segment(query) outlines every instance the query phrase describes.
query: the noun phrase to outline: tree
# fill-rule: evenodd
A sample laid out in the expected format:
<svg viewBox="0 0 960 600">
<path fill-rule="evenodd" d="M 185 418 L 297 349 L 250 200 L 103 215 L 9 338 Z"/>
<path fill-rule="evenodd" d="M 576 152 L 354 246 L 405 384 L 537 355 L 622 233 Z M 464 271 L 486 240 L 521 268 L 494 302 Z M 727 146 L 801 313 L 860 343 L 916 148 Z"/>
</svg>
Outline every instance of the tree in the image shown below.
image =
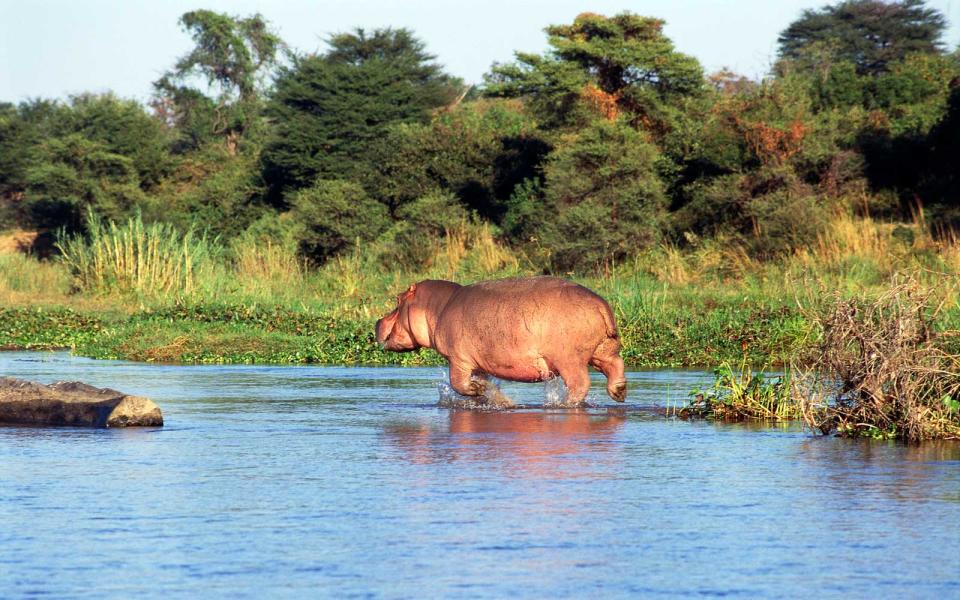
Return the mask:
<svg viewBox="0 0 960 600">
<path fill-rule="evenodd" d="M 9 171 L 0 180 L 9 186 L 5 193 L 21 196 L 27 224 L 46 229 L 66 228 L 76 230 L 82 227 L 88 208 L 107 218 L 121 218 L 142 207 L 149 192 L 153 191 L 170 171 L 172 163 L 167 152 L 169 137 L 162 124 L 152 117 L 135 101 L 119 99 L 110 94 L 98 95 L 86 94 L 72 97 L 69 103 L 38 101 L 21 104 L 14 115 L 8 111 L 0 121 L 0 127 L 8 119 L 20 148 L 7 148 L 0 142 L 0 164 L 5 163 L 4 155 L 20 153 L 29 160 L 10 160 Z"/>
<path fill-rule="evenodd" d="M 699 91 L 703 85 L 702 69 L 695 58 L 675 51 L 672 43 L 662 32 L 664 21 L 625 12 L 612 17 L 583 12 L 572 24 L 546 27 L 551 50 L 545 55 L 517 53 L 517 63 L 494 66 L 487 78 L 487 95 L 529 98 L 535 110 L 548 124 L 557 126 L 583 124 L 598 116 L 612 120 L 622 113 L 632 123 L 658 132 L 669 127 L 670 108 L 678 98 Z"/>
<path fill-rule="evenodd" d="M 27 171 L 36 159 L 36 152 L 39 139 L 38 129 L 14 104 L 2 103 L 0 107 L 0 207 L 12 205 L 14 199 L 20 195 L 25 185 Z"/>
<path fill-rule="evenodd" d="M 903 0 L 899 2 L 885 2 L 881 0 L 848 0 L 837 5 L 805 10 L 799 19 L 790 24 L 779 36 L 779 56 L 783 58 L 809 62 L 812 56 L 828 55 L 831 59 L 849 61 L 855 65 L 859 74 L 874 75 L 886 71 L 889 64 L 915 52 L 938 53 L 942 51 L 940 39 L 946 27 L 946 19 L 938 10 L 926 7 L 923 0 Z"/>
<path fill-rule="evenodd" d="M 535 122 L 524 114 L 516 101 L 492 100 L 479 100 L 464 103 L 435 117 L 427 124 L 400 124 L 391 126 L 386 134 L 372 146 L 371 168 L 364 179 L 369 190 L 394 209 L 419 198 L 436 189 L 447 190 L 457 196 L 463 204 L 483 218 L 499 222 L 515 186 L 525 179 L 534 177 L 549 148 L 535 129 Z"/>
<path fill-rule="evenodd" d="M 427 265 L 436 252 L 437 242 L 453 230 L 461 229 L 471 222 L 470 216 L 456 196 L 445 190 L 434 189 L 420 197 L 399 207 L 396 212 L 397 221 L 377 240 L 376 251 L 381 262 L 390 268 L 421 268 Z"/>
<path fill-rule="evenodd" d="M 62 227 L 75 232 L 82 228 L 87 210 L 109 219 L 119 219 L 127 215 L 145 200 L 145 194 L 139 185 L 135 166 L 130 158 L 110 151 L 103 143 L 88 139 L 77 133 L 46 140 L 41 147 L 41 160 L 26 172 L 25 202 L 33 225 L 39 228 L 52 230 Z"/>
<path fill-rule="evenodd" d="M 932 130 L 927 142 L 929 160 L 925 166 L 922 180 L 925 199 L 934 205 L 931 211 L 935 230 L 951 230 L 955 233 L 960 231 L 960 176 L 956 167 L 960 162 L 960 85 L 956 85 L 952 91 L 947 112 L 943 120 Z"/>
<path fill-rule="evenodd" d="M 239 139 L 252 125 L 259 112 L 260 84 L 264 71 L 276 63 L 276 54 L 282 43 L 278 36 L 271 32 L 266 21 L 258 14 L 244 18 L 203 10 L 184 13 L 179 22 L 195 41 L 195 48 L 177 61 L 173 69 L 153 84 L 159 96 L 155 106 L 185 132 L 185 144 L 196 147 L 206 137 L 216 135 L 224 137 L 231 151 L 235 151 Z M 198 76 L 217 92 L 214 100 L 192 85 Z"/>
<path fill-rule="evenodd" d="M 578 133 L 565 136 L 544 167 L 545 188 L 541 198 L 528 186 L 520 188 L 511 203 L 506 221 L 512 233 L 525 233 L 534 239 L 522 240 L 548 249 L 550 266 L 559 271 L 585 270 L 609 261 L 618 260 L 658 241 L 666 210 L 666 197 L 655 169 L 658 152 L 644 134 L 623 123 L 599 120 Z"/>
<path fill-rule="evenodd" d="M 370 147 L 392 124 L 426 122 L 430 110 L 447 104 L 456 97 L 461 83 L 446 74 L 417 38 L 407 29 L 377 29 L 370 35 L 362 29 L 333 36 L 328 41 L 330 48 L 326 54 L 295 57 L 291 66 L 280 70 L 267 111 L 274 124 L 273 134 L 264 152 L 264 176 L 276 192 L 307 187 L 316 179 L 357 179 L 368 167 Z"/>
</svg>

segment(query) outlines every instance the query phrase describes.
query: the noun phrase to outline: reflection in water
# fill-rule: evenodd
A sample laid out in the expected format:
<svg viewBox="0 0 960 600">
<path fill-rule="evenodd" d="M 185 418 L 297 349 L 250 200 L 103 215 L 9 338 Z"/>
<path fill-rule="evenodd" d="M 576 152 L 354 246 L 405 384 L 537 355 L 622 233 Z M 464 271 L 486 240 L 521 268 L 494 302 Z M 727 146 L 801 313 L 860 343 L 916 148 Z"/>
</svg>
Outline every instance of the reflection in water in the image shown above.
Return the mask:
<svg viewBox="0 0 960 600">
<path fill-rule="evenodd" d="M 479 461 L 503 464 L 505 468 L 533 477 L 566 478 L 597 476 L 610 466 L 598 462 L 614 458 L 618 446 L 613 443 L 615 436 L 626 421 L 626 413 L 614 409 L 601 413 L 593 411 L 572 409 L 568 410 L 507 411 L 495 412 L 460 410 L 450 410 L 446 431 L 433 430 L 426 424 L 390 423 L 383 429 L 390 443 L 402 451 L 403 458 L 417 464 L 459 461 Z"/>
<path fill-rule="evenodd" d="M 950 441 L 930 442 L 914 445 L 891 441 L 845 439 L 838 441 L 822 437 L 812 437 L 797 444 L 797 457 L 807 468 L 812 479 L 824 488 L 833 490 L 858 502 L 866 492 L 875 492 L 894 500 L 921 503 L 931 499 L 931 490 L 939 488 L 939 499 L 960 502 L 960 489 L 947 490 L 936 484 L 942 483 L 945 474 L 955 470 L 960 458 L 960 444 Z"/>
</svg>

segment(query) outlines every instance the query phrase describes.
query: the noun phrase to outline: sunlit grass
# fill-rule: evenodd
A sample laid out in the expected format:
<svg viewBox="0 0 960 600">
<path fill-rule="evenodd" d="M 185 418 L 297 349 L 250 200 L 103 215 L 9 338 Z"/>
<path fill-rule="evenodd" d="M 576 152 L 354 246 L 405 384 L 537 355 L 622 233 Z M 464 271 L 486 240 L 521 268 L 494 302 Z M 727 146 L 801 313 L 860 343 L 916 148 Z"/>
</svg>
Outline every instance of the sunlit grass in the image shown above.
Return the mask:
<svg viewBox="0 0 960 600">
<path fill-rule="evenodd" d="M 393 269 L 374 246 L 358 246 L 317 268 L 302 261 L 294 246 L 248 236 L 238 237 L 226 248 L 209 239 L 135 221 L 98 226 L 88 240 L 77 238 L 64 242 L 64 257 L 41 261 L 19 254 L 0 255 L 0 297 L 8 307 L 63 306 L 91 314 L 119 314 L 135 320 L 165 313 L 167 322 L 181 322 L 158 347 L 174 352 L 178 336 L 188 336 L 194 349 L 181 355 L 194 358 L 211 330 L 193 331 L 191 323 L 227 321 L 244 325 L 241 332 L 205 346 L 204 361 L 230 355 L 228 342 L 248 347 L 246 361 L 257 345 L 239 341 L 274 331 L 280 322 L 299 322 L 302 316 L 337 319 L 364 337 L 338 343 L 341 353 L 311 353 L 301 347 L 298 360 L 364 356 L 364 346 L 373 346 L 369 331 L 374 321 L 393 307 L 397 293 L 416 280 L 441 278 L 467 283 L 488 279 L 541 274 L 534 264 L 498 241 L 489 226 L 465 222 L 433 241 L 433 251 L 418 269 Z M 732 240 L 692 240 L 689 248 L 666 246 L 638 253 L 632 260 L 575 279 L 611 301 L 620 329 L 627 363 L 646 366 L 710 366 L 746 358 L 749 365 L 786 363 L 810 335 L 811 326 L 798 307 L 814 310 L 837 293 L 845 297 L 882 294 L 893 274 L 908 273 L 929 289 L 956 280 L 960 246 L 952 238 L 934 238 L 908 223 L 894 236 L 897 225 L 842 216 L 816 245 L 775 262 L 757 262 Z M 949 293 L 937 324 L 942 330 L 960 326 L 960 308 L 955 290 Z M 149 349 L 126 345 L 136 356 L 149 356 Z M 111 349 L 97 355 L 114 355 L 122 340 L 116 336 Z M 143 335 L 134 327 L 120 327 L 121 335 Z M 263 358 L 289 356 L 281 351 L 264 351 Z M 318 335 L 293 330 L 288 335 Z M 263 322 L 264 311 L 275 316 Z"/>
<path fill-rule="evenodd" d="M 114 222 L 104 223 L 91 213 L 87 223 L 88 235 L 62 238 L 57 245 L 61 253 L 59 260 L 71 270 L 77 290 L 97 294 L 116 292 L 147 296 L 176 294 L 189 295 L 198 291 L 202 283 L 213 274 L 219 249 L 216 243 L 190 230 L 184 233 L 167 223 L 144 224 L 139 215 L 119 224 Z"/>
</svg>

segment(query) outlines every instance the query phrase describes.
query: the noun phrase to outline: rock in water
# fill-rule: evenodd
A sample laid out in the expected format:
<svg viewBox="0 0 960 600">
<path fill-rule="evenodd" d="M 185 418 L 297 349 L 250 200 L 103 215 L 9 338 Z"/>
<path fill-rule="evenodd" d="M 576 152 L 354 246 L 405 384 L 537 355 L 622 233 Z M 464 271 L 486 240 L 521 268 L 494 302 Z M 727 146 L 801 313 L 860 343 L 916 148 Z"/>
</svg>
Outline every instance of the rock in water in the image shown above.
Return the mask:
<svg viewBox="0 0 960 600">
<path fill-rule="evenodd" d="M 153 402 L 146 398 L 128 395 L 112 389 L 100 388 L 77 382 L 59 382 L 48 385 L 7 377 L 0 377 L 0 423 L 105 427 L 148 426 L 163 426 L 163 418 L 160 408 Z"/>
</svg>

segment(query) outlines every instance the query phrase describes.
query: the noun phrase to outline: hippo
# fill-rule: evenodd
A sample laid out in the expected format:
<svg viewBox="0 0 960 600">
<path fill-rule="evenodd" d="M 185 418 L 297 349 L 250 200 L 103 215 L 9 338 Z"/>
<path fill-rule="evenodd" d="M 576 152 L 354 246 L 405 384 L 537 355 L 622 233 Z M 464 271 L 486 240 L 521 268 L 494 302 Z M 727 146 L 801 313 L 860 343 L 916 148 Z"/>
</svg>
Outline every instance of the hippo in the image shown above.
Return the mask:
<svg viewBox="0 0 960 600">
<path fill-rule="evenodd" d="M 396 308 L 376 323 L 376 339 L 386 350 L 401 352 L 430 347 L 446 358 L 450 366 L 450 384 L 455 391 L 464 396 L 484 396 L 489 376 L 519 382 L 540 382 L 559 375 L 568 389 L 567 404 L 583 404 L 590 387 L 589 364 L 605 374 L 607 381 L 607 394 L 616 401 L 623 402 L 626 396 L 626 381 L 617 326 L 610 306 L 603 298 L 583 286 L 556 277 L 533 277 L 480 282 L 465 286 L 445 280 L 426 280 L 415 283 L 398 296 Z"/>
</svg>

